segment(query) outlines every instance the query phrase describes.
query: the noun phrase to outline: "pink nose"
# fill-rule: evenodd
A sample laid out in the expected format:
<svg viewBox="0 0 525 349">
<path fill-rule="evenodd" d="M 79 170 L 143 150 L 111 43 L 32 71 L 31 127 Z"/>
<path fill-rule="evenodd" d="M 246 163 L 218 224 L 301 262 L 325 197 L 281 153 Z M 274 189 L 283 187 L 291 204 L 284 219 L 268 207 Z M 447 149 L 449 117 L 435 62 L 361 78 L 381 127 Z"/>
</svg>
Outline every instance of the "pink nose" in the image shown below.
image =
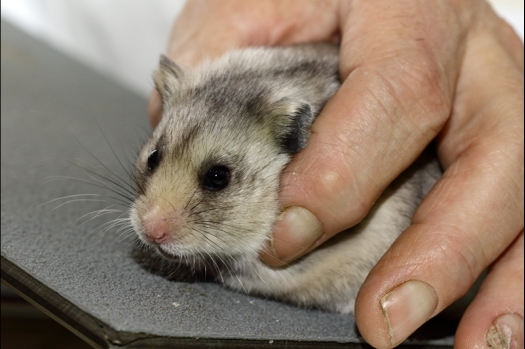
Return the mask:
<svg viewBox="0 0 525 349">
<path fill-rule="evenodd" d="M 152 236 L 147 233 L 146 232 L 146 237 L 148 240 L 156 243 L 159 244 L 167 240 L 168 235 L 164 233 L 159 236 Z"/>
<path fill-rule="evenodd" d="M 146 238 L 150 241 L 154 242 L 158 244 L 165 242 L 168 238 L 168 227 L 165 219 L 154 219 L 150 220 L 146 220 L 143 224 L 145 232 Z"/>
</svg>

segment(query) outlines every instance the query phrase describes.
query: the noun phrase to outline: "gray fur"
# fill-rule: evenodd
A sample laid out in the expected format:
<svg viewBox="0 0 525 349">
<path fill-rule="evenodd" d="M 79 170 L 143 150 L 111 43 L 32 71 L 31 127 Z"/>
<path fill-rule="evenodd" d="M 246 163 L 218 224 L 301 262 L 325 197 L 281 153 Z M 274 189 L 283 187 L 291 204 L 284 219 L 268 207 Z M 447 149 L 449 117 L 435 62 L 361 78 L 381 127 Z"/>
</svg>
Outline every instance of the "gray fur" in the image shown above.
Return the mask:
<svg viewBox="0 0 525 349">
<path fill-rule="evenodd" d="M 253 48 L 231 52 L 215 62 L 205 64 L 195 71 L 184 72 L 174 63 L 163 57 L 154 78 L 163 103 L 164 114 L 161 122 L 138 156 L 135 174 L 139 194 L 131 210 L 131 216 L 136 232 L 141 240 L 161 251 L 164 256 L 180 259 L 196 268 L 205 266 L 214 270 L 219 281 L 234 289 L 284 300 L 303 306 L 315 306 L 323 309 L 345 313 L 352 312 L 357 291 L 372 267 L 401 232 L 409 226 L 411 217 L 419 202 L 438 178 L 440 171 L 436 161 L 422 158 L 387 189 L 365 220 L 289 266 L 277 269 L 270 268 L 259 260 L 258 254 L 271 235 L 272 226 L 279 212 L 278 199 L 279 175 L 294 153 L 305 147 L 309 134 L 309 127 L 326 102 L 338 88 L 338 49 L 331 45 L 318 44 L 279 48 Z M 217 164 L 227 166 L 231 172 L 230 184 L 224 190 L 212 191 L 202 189 L 202 179 L 208 169 Z M 168 233 L 168 239 L 158 244 L 148 241 L 145 220 L 152 228 L 159 222 Z M 148 156 L 155 148 L 160 154 L 159 164 L 154 170 L 148 169 Z"/>
</svg>

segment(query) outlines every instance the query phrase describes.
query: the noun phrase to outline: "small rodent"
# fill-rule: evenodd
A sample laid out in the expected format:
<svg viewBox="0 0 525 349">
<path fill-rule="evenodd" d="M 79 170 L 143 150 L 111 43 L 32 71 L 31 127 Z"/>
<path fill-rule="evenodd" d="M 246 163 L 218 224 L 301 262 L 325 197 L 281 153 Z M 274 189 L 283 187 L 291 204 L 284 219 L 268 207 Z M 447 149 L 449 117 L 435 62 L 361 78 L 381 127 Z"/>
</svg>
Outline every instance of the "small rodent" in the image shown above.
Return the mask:
<svg viewBox="0 0 525 349">
<path fill-rule="evenodd" d="M 235 290 L 262 295 L 304 306 L 311 306 L 342 313 L 353 312 L 356 293 L 370 270 L 402 231 L 408 227 L 416 207 L 442 173 L 437 162 L 433 157 L 422 157 L 390 185 L 365 219 L 358 225 L 339 234 L 321 247 L 283 268 L 271 268 L 259 260 L 258 254 L 270 237 L 273 224 L 280 211 L 278 200 L 279 179 L 282 171 L 294 154 L 306 146 L 310 125 L 328 100 L 340 86 L 338 75 L 338 47 L 328 44 L 310 44 L 286 47 L 250 48 L 231 52 L 214 62 L 204 64 L 193 71 L 184 71 L 163 55 L 160 60 L 160 66 L 154 75 L 154 81 L 161 98 L 164 112 L 160 123 L 140 152 L 136 163 L 135 178 L 138 194 L 130 213 L 133 226 L 141 241 L 154 248 L 164 257 L 185 263 L 196 269 L 205 268 L 213 270 L 218 281 Z"/>
</svg>

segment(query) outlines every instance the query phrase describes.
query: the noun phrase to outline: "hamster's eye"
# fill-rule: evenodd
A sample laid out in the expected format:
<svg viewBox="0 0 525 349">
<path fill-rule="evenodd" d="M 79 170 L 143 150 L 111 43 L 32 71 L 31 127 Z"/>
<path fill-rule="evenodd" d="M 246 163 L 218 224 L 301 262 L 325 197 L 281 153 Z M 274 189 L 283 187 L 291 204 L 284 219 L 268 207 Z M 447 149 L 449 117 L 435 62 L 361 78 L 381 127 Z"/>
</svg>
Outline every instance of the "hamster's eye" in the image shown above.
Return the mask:
<svg viewBox="0 0 525 349">
<path fill-rule="evenodd" d="M 230 181 L 230 170 L 225 166 L 217 165 L 212 167 L 205 173 L 203 181 L 203 185 L 204 189 L 216 191 L 221 190 L 227 187 Z"/>
<path fill-rule="evenodd" d="M 159 153 L 157 149 L 154 149 L 149 155 L 147 161 L 148 166 L 148 170 L 151 171 L 155 170 L 159 163 Z"/>
</svg>

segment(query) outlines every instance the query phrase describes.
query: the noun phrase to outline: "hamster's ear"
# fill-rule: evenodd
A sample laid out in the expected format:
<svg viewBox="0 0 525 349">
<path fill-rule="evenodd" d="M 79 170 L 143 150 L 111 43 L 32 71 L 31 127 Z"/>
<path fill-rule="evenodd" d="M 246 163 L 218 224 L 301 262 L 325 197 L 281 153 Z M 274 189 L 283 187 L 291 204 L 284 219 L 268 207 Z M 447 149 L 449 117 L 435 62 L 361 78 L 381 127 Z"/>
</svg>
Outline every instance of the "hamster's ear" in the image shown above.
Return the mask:
<svg viewBox="0 0 525 349">
<path fill-rule="evenodd" d="M 183 70 L 174 62 L 164 55 L 160 55 L 159 68 L 154 72 L 153 77 L 154 82 L 157 90 L 161 98 L 162 103 L 164 107 L 168 106 L 171 102 L 174 96 L 179 85 L 180 80 L 183 76 Z"/>
<path fill-rule="evenodd" d="M 310 134 L 310 127 L 315 117 L 311 107 L 308 103 L 282 100 L 274 104 L 273 109 L 274 113 L 273 122 L 273 132 L 280 147 L 282 152 L 290 154 L 296 153 L 305 147 Z"/>
</svg>

